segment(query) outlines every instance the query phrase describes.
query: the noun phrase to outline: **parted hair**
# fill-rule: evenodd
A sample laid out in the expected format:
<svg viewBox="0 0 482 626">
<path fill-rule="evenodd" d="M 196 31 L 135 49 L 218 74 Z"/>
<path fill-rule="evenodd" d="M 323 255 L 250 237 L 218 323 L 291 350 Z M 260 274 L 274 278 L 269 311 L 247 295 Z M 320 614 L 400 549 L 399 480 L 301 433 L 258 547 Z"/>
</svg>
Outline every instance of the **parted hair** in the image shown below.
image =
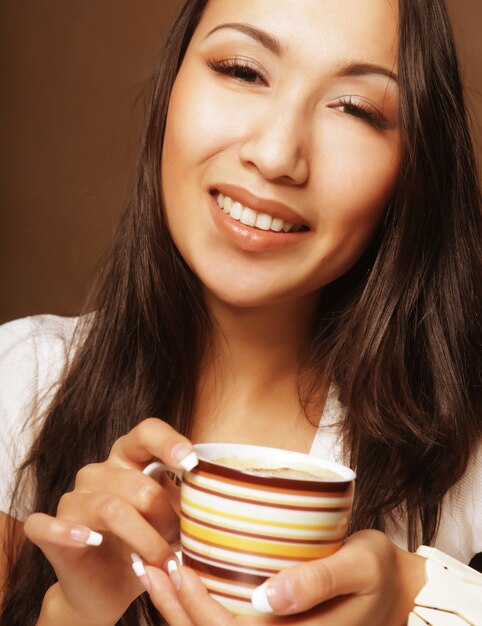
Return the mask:
<svg viewBox="0 0 482 626">
<path fill-rule="evenodd" d="M 480 191 L 453 39 L 443 0 L 399 0 L 399 39 L 400 127 L 403 143 L 403 158 L 396 188 L 377 233 L 365 254 L 346 274 L 324 288 L 303 368 L 315 374 L 314 380 L 335 382 L 345 411 L 339 422 L 346 454 L 358 477 L 351 532 L 364 528 L 385 529 L 397 519 L 407 527 L 410 549 L 420 542 L 431 543 L 436 533 L 444 494 L 462 477 L 482 429 L 476 407 L 480 405 L 480 363 L 477 348 L 480 343 Z M 55 514 L 60 495 L 72 489 L 77 471 L 86 464 L 105 460 L 114 441 L 148 416 L 157 415 L 184 434 L 189 435 L 200 363 L 210 345 L 212 327 L 200 283 L 174 246 L 163 215 L 160 166 L 169 95 L 183 56 L 208 0 L 186 0 L 172 27 L 150 92 L 146 126 L 132 196 L 93 289 L 79 328 L 81 343 L 68 367 L 21 469 L 11 511 L 13 516 L 28 481 L 34 488 L 32 510 Z M 7 537 L 9 571 L 0 619 L 7 626 L 34 626 L 45 592 L 56 581 L 53 569 L 37 547 L 20 538 L 13 524 Z M 141 595 L 118 623 L 133 626 L 143 617 L 150 624 L 164 623 L 149 600 Z"/>
</svg>

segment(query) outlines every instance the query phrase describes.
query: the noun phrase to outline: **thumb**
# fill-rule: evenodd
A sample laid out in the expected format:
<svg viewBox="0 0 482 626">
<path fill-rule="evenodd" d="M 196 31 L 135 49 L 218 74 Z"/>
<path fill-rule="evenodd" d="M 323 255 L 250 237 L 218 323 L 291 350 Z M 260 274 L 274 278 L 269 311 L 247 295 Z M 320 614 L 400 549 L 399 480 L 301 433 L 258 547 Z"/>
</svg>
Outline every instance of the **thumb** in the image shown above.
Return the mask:
<svg viewBox="0 0 482 626">
<path fill-rule="evenodd" d="M 314 560 L 288 568 L 269 579 L 252 593 L 252 604 L 260 612 L 287 615 L 303 612 L 321 603 L 337 596 L 365 593 L 371 590 L 380 571 L 377 555 L 376 544 L 382 539 L 377 536 L 382 534 L 375 531 L 363 531 L 351 537 L 336 553 L 322 559 Z"/>
</svg>

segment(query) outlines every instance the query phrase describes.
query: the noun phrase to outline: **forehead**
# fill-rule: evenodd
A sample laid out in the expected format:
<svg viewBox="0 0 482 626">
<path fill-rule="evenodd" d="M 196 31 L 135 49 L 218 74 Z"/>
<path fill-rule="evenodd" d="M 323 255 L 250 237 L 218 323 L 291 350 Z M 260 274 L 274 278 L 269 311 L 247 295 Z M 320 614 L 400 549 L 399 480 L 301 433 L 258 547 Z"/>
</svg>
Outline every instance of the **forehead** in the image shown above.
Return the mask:
<svg viewBox="0 0 482 626">
<path fill-rule="evenodd" d="M 247 23 L 278 37 L 287 55 L 298 55 L 312 61 L 317 58 L 329 61 L 332 56 L 334 61 L 341 57 L 349 59 L 355 58 L 374 63 L 385 63 L 396 71 L 398 43 L 398 0 L 209 0 L 204 14 L 193 39 L 198 40 L 205 36 L 213 28 L 223 23 Z"/>
</svg>

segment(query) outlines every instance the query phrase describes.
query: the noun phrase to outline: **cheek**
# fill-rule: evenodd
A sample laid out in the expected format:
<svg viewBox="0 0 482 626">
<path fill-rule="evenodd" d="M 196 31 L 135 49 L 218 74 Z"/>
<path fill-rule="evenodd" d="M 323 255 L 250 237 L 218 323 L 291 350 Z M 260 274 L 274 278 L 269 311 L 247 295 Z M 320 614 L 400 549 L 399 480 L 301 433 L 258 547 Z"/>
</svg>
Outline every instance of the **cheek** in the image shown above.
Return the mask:
<svg viewBox="0 0 482 626">
<path fill-rule="evenodd" d="M 350 225 L 357 227 L 354 232 L 367 230 L 371 233 L 381 218 L 392 194 L 399 170 L 400 160 L 397 136 L 376 137 L 370 128 L 363 133 L 338 133 L 330 139 L 330 145 L 335 146 L 319 165 L 317 177 L 321 197 L 325 196 L 326 202 L 323 203 L 324 212 L 323 219 L 334 219 L 343 227 Z"/>
<path fill-rule="evenodd" d="M 187 81 L 180 80 L 175 86 L 171 98 L 167 121 L 163 155 L 166 165 L 173 161 L 179 174 L 185 174 L 190 167 L 205 162 L 234 140 L 237 134 L 236 130 L 237 126 L 235 116 L 227 113 L 227 108 L 217 96 L 214 90 L 208 90 L 195 83 L 186 84 Z"/>
</svg>

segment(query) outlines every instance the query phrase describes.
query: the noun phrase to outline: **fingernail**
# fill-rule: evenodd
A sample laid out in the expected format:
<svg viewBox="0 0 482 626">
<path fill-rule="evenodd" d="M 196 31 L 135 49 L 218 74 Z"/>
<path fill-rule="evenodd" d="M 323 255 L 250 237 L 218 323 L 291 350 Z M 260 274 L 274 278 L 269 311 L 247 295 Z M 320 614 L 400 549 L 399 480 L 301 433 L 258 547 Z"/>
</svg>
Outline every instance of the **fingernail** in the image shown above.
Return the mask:
<svg viewBox="0 0 482 626">
<path fill-rule="evenodd" d="M 185 471 L 189 471 L 193 469 L 198 463 L 198 459 L 195 452 L 193 450 L 189 445 L 182 443 L 174 447 L 171 452 L 173 458 Z"/>
<path fill-rule="evenodd" d="M 253 590 L 251 598 L 251 602 L 254 608 L 258 611 L 262 613 L 272 613 L 273 609 L 270 604 L 268 598 L 268 592 L 267 583 L 263 583 L 262 585 Z"/>
<path fill-rule="evenodd" d="M 132 553 L 131 555 L 132 563 L 132 570 L 133 568 L 135 574 L 139 577 L 146 574 L 144 566 L 144 564 L 141 557 L 136 553 Z"/>
<path fill-rule="evenodd" d="M 293 605 L 293 592 L 290 580 L 284 577 L 277 580 L 273 579 L 264 583 L 253 591 L 251 601 L 254 608 L 261 613 L 271 613 L 286 610 Z"/>
<path fill-rule="evenodd" d="M 94 546 L 100 546 L 103 540 L 103 537 L 100 533 L 96 532 L 85 526 L 73 526 L 69 532 L 70 538 L 77 542 L 81 543 L 85 545 Z"/>
<path fill-rule="evenodd" d="M 146 573 L 145 569 L 144 564 L 141 557 L 135 553 L 131 553 L 132 564 L 132 568 L 135 574 L 138 578 L 141 583 L 148 592 L 152 591 L 151 590 L 151 586 L 150 581 Z"/>
<path fill-rule="evenodd" d="M 181 584 L 181 579 L 180 575 L 179 566 L 176 560 L 173 558 L 168 560 L 167 565 L 167 570 L 172 583 L 177 592 L 180 588 Z"/>
</svg>

